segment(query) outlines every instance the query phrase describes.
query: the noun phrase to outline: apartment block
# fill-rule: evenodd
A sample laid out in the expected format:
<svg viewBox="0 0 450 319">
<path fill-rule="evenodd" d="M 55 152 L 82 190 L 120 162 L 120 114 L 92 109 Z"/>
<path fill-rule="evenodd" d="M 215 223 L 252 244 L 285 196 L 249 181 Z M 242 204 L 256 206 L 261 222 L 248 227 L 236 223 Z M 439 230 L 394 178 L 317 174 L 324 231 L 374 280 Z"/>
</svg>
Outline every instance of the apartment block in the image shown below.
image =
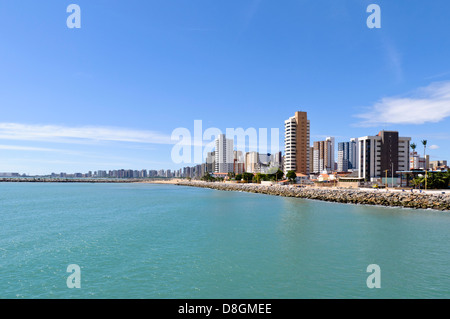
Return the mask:
<svg viewBox="0 0 450 319">
<path fill-rule="evenodd" d="M 358 144 L 357 143 L 357 139 L 353 138 L 348 142 L 342 142 L 338 143 L 338 155 L 337 170 L 340 172 L 345 172 L 352 171 L 357 169 L 357 153 L 358 155 L 357 148 Z"/>
<path fill-rule="evenodd" d="M 247 152 L 245 155 L 245 171 L 251 173 L 257 173 L 258 171 L 259 156 L 258 152 Z"/>
<path fill-rule="evenodd" d="M 409 170 L 409 152 L 411 137 L 399 137 L 399 133 L 395 131 L 381 131 L 377 136 L 367 136 L 358 138 L 358 167 L 359 177 L 368 181 L 384 177 L 386 173 L 389 177 L 393 176 L 398 178 L 397 171 L 405 171 Z"/>
<path fill-rule="evenodd" d="M 441 167 L 447 167 L 447 160 L 439 160 L 435 161 L 431 161 L 429 162 L 430 168 L 435 169 Z"/>
<path fill-rule="evenodd" d="M 314 170 L 313 173 L 321 173 L 325 170 L 329 172 L 335 170 L 334 151 L 334 137 L 329 137 L 324 141 L 317 141 L 313 143 L 313 166 Z"/>
<path fill-rule="evenodd" d="M 307 112 L 296 112 L 294 116 L 285 121 L 285 147 L 284 170 L 285 174 L 289 171 L 294 171 L 298 174 L 303 174 L 308 175 L 310 172 L 310 122 L 307 118 Z"/>
<path fill-rule="evenodd" d="M 220 134 L 216 140 L 215 157 L 215 173 L 227 173 L 235 171 L 233 167 L 234 165 L 234 153 L 233 146 L 234 142 L 233 139 L 227 139 L 225 134 Z"/>
</svg>

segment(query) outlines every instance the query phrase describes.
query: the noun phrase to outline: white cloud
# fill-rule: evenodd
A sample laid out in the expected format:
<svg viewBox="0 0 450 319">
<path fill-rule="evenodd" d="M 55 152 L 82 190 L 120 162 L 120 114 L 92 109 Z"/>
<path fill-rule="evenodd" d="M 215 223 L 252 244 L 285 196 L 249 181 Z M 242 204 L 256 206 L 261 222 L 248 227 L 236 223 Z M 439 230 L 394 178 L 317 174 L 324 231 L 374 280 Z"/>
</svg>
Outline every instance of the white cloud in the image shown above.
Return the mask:
<svg viewBox="0 0 450 319">
<path fill-rule="evenodd" d="M 6 145 L 0 145 L 0 150 L 4 150 L 23 151 L 30 151 L 49 152 L 57 152 L 61 150 L 47 148 L 33 147 L 24 146 Z"/>
<path fill-rule="evenodd" d="M 404 97 L 387 97 L 382 99 L 378 102 L 371 106 L 369 111 L 355 116 L 364 120 L 359 125 L 366 126 L 374 126 L 388 124 L 413 124 L 436 123 L 450 116 L 450 81 L 433 83 L 426 87 L 414 91 L 410 96 Z"/>
<path fill-rule="evenodd" d="M 429 148 L 429 149 L 434 150 L 441 148 L 437 145 L 431 145 Z"/>
<path fill-rule="evenodd" d="M 37 152 L 51 152 L 60 153 L 68 155 L 85 155 L 85 153 L 78 151 L 63 149 L 46 148 L 42 147 L 19 146 L 17 146 L 19 145 L 0 145 L 0 150 L 13 151 Z"/>
<path fill-rule="evenodd" d="M 51 142 L 74 143 L 90 143 L 98 141 L 132 142 L 139 143 L 162 144 L 173 144 L 169 136 L 157 132 L 142 130 L 136 130 L 123 128 L 101 127 L 85 126 L 87 127 L 72 127 L 52 125 L 33 125 L 14 123 L 0 123 L 0 139 L 9 140 L 44 141 Z"/>
</svg>

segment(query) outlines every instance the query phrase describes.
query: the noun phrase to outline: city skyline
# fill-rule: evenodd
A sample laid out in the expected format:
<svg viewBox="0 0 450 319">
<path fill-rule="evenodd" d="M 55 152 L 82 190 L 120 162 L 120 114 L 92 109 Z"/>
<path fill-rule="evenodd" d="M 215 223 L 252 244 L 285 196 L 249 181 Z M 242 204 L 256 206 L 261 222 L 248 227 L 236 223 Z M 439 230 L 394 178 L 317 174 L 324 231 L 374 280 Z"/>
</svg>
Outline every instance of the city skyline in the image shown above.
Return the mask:
<svg viewBox="0 0 450 319">
<path fill-rule="evenodd" d="M 429 161 L 429 155 L 422 157 L 415 150 L 418 145 L 410 145 L 411 137 L 399 137 L 399 132 L 382 130 L 375 136 L 367 136 L 356 138 L 351 138 L 349 142 L 339 142 L 337 161 L 335 155 L 336 146 L 334 137 L 328 137 L 323 141 L 314 141 L 310 147 L 307 143 L 302 147 L 294 146 L 305 144 L 296 142 L 309 136 L 309 129 L 310 123 L 305 112 L 296 112 L 294 116 L 285 121 L 285 134 L 286 144 L 284 152 L 266 153 L 262 152 L 234 150 L 233 139 L 228 139 L 226 134 L 218 134 L 214 142 L 215 146 L 212 152 L 208 152 L 203 162 L 194 166 L 185 166 L 175 170 L 167 169 L 143 169 L 139 170 L 127 169 L 90 171 L 86 173 L 74 172 L 70 173 L 64 172 L 39 175 L 30 175 L 13 172 L 0 172 L 0 177 L 41 176 L 78 178 L 82 177 L 97 178 L 152 178 L 159 177 L 174 178 L 185 177 L 200 179 L 204 177 L 206 173 L 219 175 L 223 177 L 232 174 L 252 173 L 272 174 L 277 170 L 283 171 L 286 176 L 289 171 L 297 172 L 297 176 L 302 176 L 314 179 L 318 176 L 329 173 L 336 174 L 357 172 L 357 175 L 365 180 L 372 179 L 376 180 L 386 173 L 397 176 L 397 171 L 404 172 L 415 170 L 442 169 L 447 166 L 447 160 Z M 302 172 L 308 165 L 310 169 L 306 175 Z"/>
<path fill-rule="evenodd" d="M 0 123 L 0 171 L 42 175 L 60 171 L 77 172 L 111 169 L 176 169 L 188 165 L 172 163 L 170 153 L 174 143 L 170 138 L 173 130 L 181 126 L 193 131 L 194 120 L 202 120 L 208 128 L 280 128 L 280 149 L 284 149 L 283 122 L 298 110 L 306 111 L 311 122 L 310 135 L 311 143 L 334 135 L 336 144 L 362 136 L 371 136 L 382 130 L 396 130 L 419 145 L 416 151 L 422 154 L 421 140 L 428 140 L 427 153 L 432 161 L 450 159 L 450 134 L 448 130 L 450 111 L 450 62 L 447 57 L 450 49 L 446 11 L 450 4 L 444 1 L 436 1 L 425 6 L 415 1 L 405 3 L 376 1 L 382 9 L 382 29 L 370 30 L 366 25 L 368 1 L 321 2 L 305 1 L 287 1 L 283 5 L 262 1 L 245 0 L 224 2 L 199 1 L 194 3 L 175 1 L 171 4 L 155 2 L 141 4 L 77 2 L 82 10 L 82 27 L 76 30 L 66 28 L 66 4 L 54 2 L 40 3 L 25 0 L 20 7 L 10 0 L 0 3 L 0 32 L 3 42 L 0 52 L 0 105 L 2 116 Z"/>
<path fill-rule="evenodd" d="M 335 143 L 335 136 L 328 136 L 324 139 L 320 140 L 320 135 L 317 140 L 311 140 L 307 148 L 308 154 L 304 157 L 311 169 L 307 172 L 311 174 L 316 172 L 316 174 L 324 170 L 333 171 L 337 170 L 339 164 L 339 160 L 337 144 L 347 143 L 349 142 L 344 140 L 341 142 Z M 174 166 L 168 165 L 157 167 L 152 166 L 147 168 L 135 165 L 132 167 L 125 168 L 123 167 L 119 168 L 103 167 L 99 169 L 94 169 L 90 168 L 85 170 L 84 169 L 85 173 L 79 173 L 84 170 L 76 170 L 69 172 L 66 170 L 61 170 L 61 173 L 72 174 L 84 174 L 88 172 L 107 171 L 140 171 L 144 170 L 151 171 L 166 171 L 166 170 L 174 172 L 175 171 L 182 170 L 183 168 L 196 166 L 194 162 L 190 162 L 179 165 Z M 319 155 L 315 151 L 317 146 L 327 142 L 331 142 L 329 150 L 324 152 L 331 152 L 331 156 L 322 154 L 321 156 L 325 158 L 329 161 L 327 165 L 321 164 L 314 164 L 319 161 Z M 26 172 L 15 170 L 4 170 L 0 171 L 0 172 L 17 173 L 21 175 L 27 175 L 32 176 L 58 174 L 54 169 L 50 172 L 40 173 L 31 174 Z M 233 145 L 233 139 L 228 139 L 228 135 L 224 134 L 217 135 L 217 139 L 214 139 L 214 143 L 216 146 L 213 150 L 213 153 L 216 152 L 217 147 L 217 141 L 221 139 L 226 139 L 230 141 L 231 145 Z M 240 148 L 236 146 L 232 147 L 234 152 L 244 152 L 244 154 L 256 153 L 251 151 L 247 152 L 242 150 L 249 147 L 247 143 L 247 145 L 240 145 Z M 427 156 L 434 161 L 446 161 L 448 158 L 431 158 L 429 152 L 433 152 L 433 147 L 430 148 L 430 144 L 428 144 Z M 419 150 L 424 146 L 418 141 L 417 141 L 416 145 L 420 148 L 415 152 L 416 156 L 422 156 L 423 153 Z M 283 142 L 283 146 L 281 148 L 281 152 L 283 159 L 286 154 L 286 147 Z M 364 137 L 352 137 L 348 140 L 357 140 Z M 202 163 L 206 164 L 208 161 L 208 157 L 205 157 Z M 310 120 L 307 120 L 308 130 L 304 132 L 309 132 Z M 256 154 L 270 154 L 272 153 L 261 152 L 257 151 Z M 203 151 L 208 143 L 203 142 Z M 224 165 L 232 164 L 232 162 L 223 162 Z M 301 113 L 305 113 L 305 119 L 307 112 L 299 112 Z M 194 149 L 194 143 L 190 146 Z M 296 117 L 292 117 L 288 120 L 294 119 Z M 229 159 L 230 155 L 228 153 L 227 158 Z M 140 162 L 138 158 L 136 162 Z M 47 150 L 50 151 L 57 151 L 55 150 Z M 319 168 L 314 166 L 319 165 Z M 289 121 L 285 121 L 285 124 Z M 411 140 L 411 143 L 415 142 Z M 314 167 L 314 170 L 310 170 Z M 356 153 L 358 150 L 356 148 Z M 230 166 L 230 171 L 232 171 Z M 367 134 L 367 136 L 371 134 Z M 235 135 L 235 139 L 237 138 Z M 0 149 L 2 149 L 1 145 Z M 286 172 L 286 166 L 285 169 Z"/>
</svg>

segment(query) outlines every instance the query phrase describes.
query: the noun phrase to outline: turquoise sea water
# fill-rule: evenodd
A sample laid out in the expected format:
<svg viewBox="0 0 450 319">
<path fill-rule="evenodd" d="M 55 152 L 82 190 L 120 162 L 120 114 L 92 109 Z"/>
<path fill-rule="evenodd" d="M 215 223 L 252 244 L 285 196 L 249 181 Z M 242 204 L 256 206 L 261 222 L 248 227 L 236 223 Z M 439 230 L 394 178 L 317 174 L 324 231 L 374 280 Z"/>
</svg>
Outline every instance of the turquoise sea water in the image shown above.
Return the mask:
<svg viewBox="0 0 450 319">
<path fill-rule="evenodd" d="M 237 192 L 224 192 L 215 190 L 150 184 L 70 184 L 0 183 L 0 298 L 450 298 L 450 213 L 349 205 Z M 377 263 L 381 269 L 381 289 L 368 289 L 366 267 Z M 69 289 L 65 281 L 70 274 L 66 270 L 71 263 L 81 266 L 81 289 Z"/>
</svg>

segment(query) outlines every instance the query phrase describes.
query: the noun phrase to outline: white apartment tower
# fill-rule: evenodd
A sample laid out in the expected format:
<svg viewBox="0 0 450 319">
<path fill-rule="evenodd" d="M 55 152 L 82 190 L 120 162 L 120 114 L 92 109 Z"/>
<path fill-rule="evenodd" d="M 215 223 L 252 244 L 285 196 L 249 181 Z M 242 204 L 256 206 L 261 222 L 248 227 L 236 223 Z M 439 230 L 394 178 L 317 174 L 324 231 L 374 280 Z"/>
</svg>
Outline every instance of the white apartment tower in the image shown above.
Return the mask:
<svg viewBox="0 0 450 319">
<path fill-rule="evenodd" d="M 235 171 L 233 167 L 234 165 L 234 143 L 233 139 L 227 139 L 225 134 L 220 134 L 216 140 L 215 155 L 215 173 L 227 173 Z"/>
</svg>

